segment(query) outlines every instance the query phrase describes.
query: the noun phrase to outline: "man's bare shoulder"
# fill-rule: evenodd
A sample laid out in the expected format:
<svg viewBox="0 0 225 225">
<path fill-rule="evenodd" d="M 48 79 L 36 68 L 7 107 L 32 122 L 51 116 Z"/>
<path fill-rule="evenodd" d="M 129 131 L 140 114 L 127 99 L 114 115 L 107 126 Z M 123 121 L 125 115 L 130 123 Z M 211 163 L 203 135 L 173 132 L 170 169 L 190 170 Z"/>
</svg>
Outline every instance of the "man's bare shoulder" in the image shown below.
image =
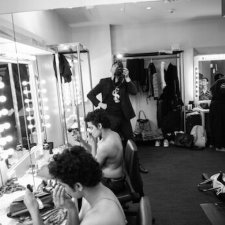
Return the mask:
<svg viewBox="0 0 225 225">
<path fill-rule="evenodd" d="M 113 201 L 105 199 L 107 200 L 103 200 L 87 213 L 84 219 L 82 220 L 81 225 L 125 225 L 125 219 L 123 214 L 115 202 L 113 205 L 112 202 Z M 107 209 L 107 210 L 104 209 L 108 208 Z"/>
<path fill-rule="evenodd" d="M 119 134 L 113 131 L 111 131 L 107 138 L 103 141 L 101 142 L 100 146 L 107 147 L 107 148 L 111 147 L 113 148 L 117 147 L 121 147 L 122 145 L 122 143 L 119 135 L 117 135 Z"/>
</svg>

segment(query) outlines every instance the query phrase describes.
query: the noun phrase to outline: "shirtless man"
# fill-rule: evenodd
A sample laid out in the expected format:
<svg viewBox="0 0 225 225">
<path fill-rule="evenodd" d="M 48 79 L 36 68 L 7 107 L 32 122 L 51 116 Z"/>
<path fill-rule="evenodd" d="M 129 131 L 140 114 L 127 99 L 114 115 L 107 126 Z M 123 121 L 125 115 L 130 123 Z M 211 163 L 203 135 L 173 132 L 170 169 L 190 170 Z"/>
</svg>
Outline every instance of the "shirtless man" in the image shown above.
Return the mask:
<svg viewBox="0 0 225 225">
<path fill-rule="evenodd" d="M 116 194 L 126 189 L 125 182 L 125 178 L 123 168 L 123 148 L 121 139 L 118 133 L 115 132 L 110 129 L 110 122 L 105 111 L 101 109 L 96 109 L 95 111 L 89 112 L 85 120 L 88 125 L 89 135 L 93 141 L 101 136 L 101 140 L 97 144 L 97 145 L 93 142 L 91 144 L 91 150 L 92 154 L 96 159 L 99 163 L 102 168 L 103 174 L 102 183 L 108 187 Z M 81 138 L 81 142 L 85 147 L 90 149 L 86 142 Z"/>
<path fill-rule="evenodd" d="M 68 209 L 67 221 L 67 225 L 117 225 L 125 225 L 126 221 L 124 213 L 120 204 L 115 196 L 110 189 L 101 184 L 102 171 L 98 163 L 94 159 L 91 154 L 84 150 L 84 148 L 79 146 L 75 146 L 70 149 L 66 149 L 60 154 L 54 156 L 52 161 L 49 164 L 49 173 L 56 179 L 58 183 L 53 192 L 53 199 L 56 207 L 62 207 Z M 44 225 L 38 209 L 38 204 L 32 192 L 27 189 L 24 198 L 24 202 L 28 209 L 32 218 L 33 225 Z M 76 206 L 76 205 L 72 199 L 68 197 L 68 194 L 75 199 L 83 197 L 82 207 L 79 213 Z"/>
</svg>

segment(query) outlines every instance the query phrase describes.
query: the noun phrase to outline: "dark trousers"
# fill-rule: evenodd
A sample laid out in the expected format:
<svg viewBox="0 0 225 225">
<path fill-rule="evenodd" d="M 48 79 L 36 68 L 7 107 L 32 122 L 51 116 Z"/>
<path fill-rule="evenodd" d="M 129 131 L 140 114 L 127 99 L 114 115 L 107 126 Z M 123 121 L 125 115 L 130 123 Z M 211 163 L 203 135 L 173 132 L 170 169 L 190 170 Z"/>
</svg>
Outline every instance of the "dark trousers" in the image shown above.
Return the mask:
<svg viewBox="0 0 225 225">
<path fill-rule="evenodd" d="M 107 178 L 103 177 L 102 180 L 103 185 L 104 185 L 113 191 L 114 194 L 118 194 L 126 190 L 127 188 L 125 177 L 117 178 L 119 179 Z"/>
<path fill-rule="evenodd" d="M 122 137 L 120 138 L 126 142 L 129 139 L 133 139 L 133 132 L 130 120 L 126 119 L 123 115 L 119 116 L 115 116 L 115 115 L 108 114 L 108 117 L 111 123 L 111 129 L 116 132 Z"/>
</svg>

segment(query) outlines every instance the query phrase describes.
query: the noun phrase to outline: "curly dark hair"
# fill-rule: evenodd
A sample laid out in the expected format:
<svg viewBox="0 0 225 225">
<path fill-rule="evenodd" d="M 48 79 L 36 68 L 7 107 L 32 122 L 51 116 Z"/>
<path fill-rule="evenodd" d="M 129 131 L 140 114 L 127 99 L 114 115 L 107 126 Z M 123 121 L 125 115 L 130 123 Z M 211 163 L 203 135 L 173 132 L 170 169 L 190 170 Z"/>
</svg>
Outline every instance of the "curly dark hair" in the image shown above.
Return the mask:
<svg viewBox="0 0 225 225">
<path fill-rule="evenodd" d="M 61 153 L 53 156 L 53 160 L 48 164 L 50 174 L 55 178 L 70 186 L 72 189 L 74 186 L 74 184 L 78 182 L 87 187 L 93 187 L 98 184 L 101 180 L 102 176 L 102 172 L 99 163 L 95 160 L 91 154 L 86 151 L 83 147 L 79 146 L 73 146 L 73 147 L 66 149 Z"/>
<path fill-rule="evenodd" d="M 92 122 L 97 128 L 97 126 L 99 123 L 102 124 L 103 129 L 104 128 L 110 128 L 111 126 L 111 124 L 106 112 L 102 109 L 97 109 L 93 111 L 88 113 L 85 119 L 85 122 Z"/>
</svg>

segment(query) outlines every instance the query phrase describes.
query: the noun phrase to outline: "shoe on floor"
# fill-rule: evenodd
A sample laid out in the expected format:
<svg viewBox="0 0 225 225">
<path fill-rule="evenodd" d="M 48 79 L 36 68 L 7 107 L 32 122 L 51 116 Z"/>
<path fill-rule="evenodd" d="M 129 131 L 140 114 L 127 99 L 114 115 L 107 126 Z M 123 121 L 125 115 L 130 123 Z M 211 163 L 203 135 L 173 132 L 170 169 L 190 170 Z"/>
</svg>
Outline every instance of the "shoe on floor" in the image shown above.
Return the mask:
<svg viewBox="0 0 225 225">
<path fill-rule="evenodd" d="M 217 151 L 225 152 L 225 148 L 216 148 L 216 152 Z"/>
<path fill-rule="evenodd" d="M 159 147 L 160 146 L 160 142 L 161 141 L 157 140 L 155 142 L 155 147 Z"/>
<path fill-rule="evenodd" d="M 169 143 L 167 139 L 164 139 L 163 144 L 164 147 L 169 147 Z"/>
<path fill-rule="evenodd" d="M 139 171 L 142 173 L 148 173 L 148 170 L 143 167 L 144 166 L 139 165 Z"/>
</svg>

